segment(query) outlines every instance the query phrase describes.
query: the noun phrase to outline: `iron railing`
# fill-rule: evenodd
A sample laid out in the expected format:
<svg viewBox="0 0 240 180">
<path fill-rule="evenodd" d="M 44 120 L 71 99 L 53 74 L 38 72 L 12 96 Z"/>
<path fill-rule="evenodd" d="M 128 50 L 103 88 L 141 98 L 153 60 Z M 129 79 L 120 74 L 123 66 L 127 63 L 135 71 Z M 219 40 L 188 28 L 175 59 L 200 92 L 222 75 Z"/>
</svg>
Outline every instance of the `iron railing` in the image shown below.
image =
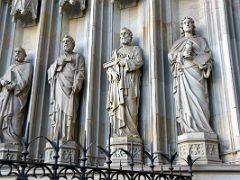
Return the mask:
<svg viewBox="0 0 240 180">
<path fill-rule="evenodd" d="M 133 152 L 129 152 L 122 149 L 123 152 L 127 154 L 130 158 L 129 164 L 128 168 L 123 167 L 119 161 L 119 168 L 111 168 L 112 163 L 111 158 L 112 154 L 109 145 L 107 149 L 102 147 L 96 146 L 105 154 L 106 160 L 105 162 L 106 166 L 88 166 L 88 160 L 87 153 L 90 148 L 92 144 L 87 147 L 86 142 L 86 135 L 85 137 L 84 144 L 81 148 L 81 152 L 82 156 L 79 160 L 79 162 L 77 165 L 70 162 L 67 164 L 62 164 L 58 162 L 59 156 L 59 141 L 52 141 L 45 137 L 41 136 L 41 137 L 36 138 L 32 141 L 28 143 L 28 137 L 23 140 L 23 150 L 21 160 L 11 160 L 9 157 L 9 152 L 5 159 L 0 159 L 0 179 L 7 176 L 12 176 L 16 177 L 16 180 L 25 180 L 37 178 L 47 178 L 51 180 L 68 179 L 75 179 L 84 180 L 88 179 L 111 180 L 123 179 L 128 180 L 138 180 L 142 179 L 151 180 L 192 180 L 192 165 L 197 160 L 192 160 L 191 156 L 189 155 L 186 161 L 188 165 L 188 171 L 175 170 L 173 163 L 178 153 L 174 153 L 171 157 L 160 153 L 165 160 L 169 162 L 169 168 L 164 170 L 163 169 L 157 170 L 156 169 L 154 161 L 159 156 L 152 152 L 143 151 L 145 155 L 149 160 L 148 168 L 140 168 L 139 166 L 135 166 L 134 160 L 134 156 Z M 40 158 L 39 160 L 35 161 L 28 160 L 29 152 L 29 145 L 39 138 L 43 138 L 47 140 L 52 146 L 54 150 L 54 163 L 46 163 Z M 110 138 L 108 142 L 110 145 Z"/>
</svg>

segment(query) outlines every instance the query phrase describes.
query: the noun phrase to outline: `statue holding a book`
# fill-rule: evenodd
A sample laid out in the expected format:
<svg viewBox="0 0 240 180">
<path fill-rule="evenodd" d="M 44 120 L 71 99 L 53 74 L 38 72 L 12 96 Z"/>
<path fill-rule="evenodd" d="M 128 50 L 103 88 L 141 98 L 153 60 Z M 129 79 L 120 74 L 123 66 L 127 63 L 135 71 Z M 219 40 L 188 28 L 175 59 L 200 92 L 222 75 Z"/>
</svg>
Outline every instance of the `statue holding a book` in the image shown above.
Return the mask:
<svg viewBox="0 0 240 180">
<path fill-rule="evenodd" d="M 137 46 L 131 45 L 132 40 L 133 36 L 132 32 L 128 28 L 123 28 L 120 33 L 120 38 L 121 46 L 113 51 L 111 58 L 112 59 L 103 65 L 106 70 L 109 82 L 109 86 L 107 107 L 112 125 L 113 132 L 112 137 L 139 137 L 138 128 L 138 111 L 140 95 L 140 86 L 141 68 L 143 64 L 142 50 Z"/>
<path fill-rule="evenodd" d="M 185 17 L 181 22 L 182 37 L 174 42 L 173 46 L 168 54 L 172 72 L 173 76 L 173 92 L 175 100 L 176 112 L 176 119 L 179 125 L 180 134 L 195 132 L 214 132 L 210 126 L 209 122 L 210 118 L 209 101 L 207 84 L 207 80 L 210 76 L 211 71 L 213 63 L 211 57 L 211 53 L 207 41 L 203 37 L 196 35 L 195 30 L 194 20 L 190 17 Z"/>
</svg>

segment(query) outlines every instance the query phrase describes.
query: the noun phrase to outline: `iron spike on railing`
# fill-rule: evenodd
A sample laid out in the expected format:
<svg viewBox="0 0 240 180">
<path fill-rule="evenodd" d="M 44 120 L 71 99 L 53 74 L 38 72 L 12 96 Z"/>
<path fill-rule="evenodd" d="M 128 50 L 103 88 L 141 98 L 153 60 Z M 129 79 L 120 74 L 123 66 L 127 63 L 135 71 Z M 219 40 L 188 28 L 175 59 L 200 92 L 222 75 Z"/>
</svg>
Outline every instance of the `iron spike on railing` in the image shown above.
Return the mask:
<svg viewBox="0 0 240 180">
<path fill-rule="evenodd" d="M 106 158 L 106 163 L 108 166 L 108 168 L 109 170 L 112 163 L 111 158 L 113 154 L 116 154 L 114 153 L 118 150 L 116 148 L 112 153 L 108 150 L 107 150 L 104 148 L 100 146 L 97 146 L 98 149 L 105 154 Z"/>
<path fill-rule="evenodd" d="M 87 153 L 95 142 L 93 142 L 89 145 L 87 147 L 87 140 L 85 139 L 87 139 L 86 135 L 86 131 L 85 130 L 84 137 L 84 145 L 82 146 L 81 144 L 80 147 L 82 151 L 83 152 L 80 160 L 83 162 L 83 166 L 86 166 L 86 161 L 88 160 L 87 157 Z"/>
<path fill-rule="evenodd" d="M 159 154 L 166 160 L 167 160 L 167 161 L 170 165 L 169 169 L 170 171 L 170 177 L 169 175 L 170 179 L 174 179 L 173 170 L 174 170 L 173 165 L 173 161 L 174 163 L 176 156 L 177 158 L 177 152 L 175 152 L 172 156 L 171 154 L 169 151 L 169 155 L 166 155 L 162 153 Z"/>
<path fill-rule="evenodd" d="M 192 179 L 193 173 L 192 168 L 195 162 L 201 158 L 199 157 L 195 159 L 192 159 L 191 154 L 190 152 L 189 155 L 188 154 L 187 159 L 183 159 L 187 164 L 189 168 L 189 172 Z"/>
<path fill-rule="evenodd" d="M 119 170 L 122 170 L 122 163 L 120 159 Z"/>
<path fill-rule="evenodd" d="M 153 153 L 153 145 L 151 144 L 150 154 L 149 152 L 144 150 L 144 154 L 147 156 L 150 161 L 150 165 L 149 166 L 151 170 L 151 175 L 150 175 L 153 180 L 155 176 L 154 171 L 154 166 L 155 168 L 154 162 L 155 160 L 158 156 L 159 155 L 153 156 L 157 153 Z"/>
<path fill-rule="evenodd" d="M 10 152 L 8 148 L 6 158 L 8 160 L 10 160 Z"/>
<path fill-rule="evenodd" d="M 147 156 L 150 161 L 150 163 L 149 167 L 151 168 L 151 172 L 155 171 L 154 170 L 154 166 L 155 168 L 154 162 L 158 156 L 159 155 L 153 156 L 158 153 L 153 153 L 153 148 L 151 143 L 151 149 L 150 152 L 151 150 L 150 154 L 149 152 L 144 150 L 144 154 Z"/>
<path fill-rule="evenodd" d="M 30 144 L 29 141 L 30 124 L 30 123 L 29 121 L 27 124 L 27 130 L 24 137 L 22 139 L 22 144 L 23 146 L 22 157 L 23 155 L 22 160 L 23 162 L 20 164 L 21 168 L 21 170 L 16 180 L 28 180 L 28 176 L 26 171 L 27 165 L 27 156 L 29 155 L 28 148 Z"/>
<path fill-rule="evenodd" d="M 59 137 L 54 141 L 52 141 L 46 137 L 40 136 L 31 141 L 30 143 L 24 139 L 27 147 L 38 138 L 45 138 L 51 145 L 54 150 L 55 154 L 54 153 L 55 162 L 51 164 L 50 163 L 42 162 L 30 161 L 25 157 L 26 161 L 20 160 L 12 160 L 11 158 L 8 160 L 4 159 L 0 159 L 0 177 L 7 176 L 17 176 L 17 180 L 28 180 L 28 177 L 32 176 L 36 178 L 38 174 L 42 177 L 47 177 L 52 180 L 59 180 L 60 178 L 67 179 L 69 169 L 73 172 L 72 179 L 77 179 L 82 180 L 89 179 L 93 179 L 97 178 L 102 179 L 110 180 L 118 178 L 135 179 L 149 179 L 156 180 L 160 178 L 165 179 L 178 179 L 191 180 L 192 172 L 192 166 L 195 161 L 190 158 L 186 161 L 189 165 L 189 171 L 191 175 L 185 175 L 181 174 L 181 168 L 179 168 L 179 173 L 175 173 L 169 174 L 168 172 L 164 173 L 162 165 L 161 168 L 161 172 L 155 171 L 154 168 L 154 160 L 159 156 L 155 156 L 152 150 L 152 148 L 150 153 L 146 151 L 144 153 L 151 161 L 150 168 L 151 166 L 151 171 L 141 169 L 137 170 L 126 170 L 122 168 L 122 161 L 120 161 L 120 169 L 115 169 L 110 167 L 111 163 L 111 157 L 114 153 L 113 151 L 111 154 L 109 146 L 106 150 L 105 148 L 98 147 L 106 156 L 108 168 L 104 167 L 99 167 L 97 162 L 95 167 L 89 167 L 85 165 L 63 164 L 60 162 L 58 162 L 59 154 Z M 89 148 L 86 144 L 86 136 L 85 138 L 83 147 L 84 151 L 83 156 L 84 162 L 86 158 L 87 159 L 86 155 Z M 133 144 L 131 144 L 131 149 L 129 153 L 132 157 L 131 161 L 134 165 L 134 155 Z M 3 165 L 5 169 L 7 165 L 9 168 L 9 172 L 7 175 L 2 173 L 3 169 L 2 170 Z M 39 169 L 43 170 L 37 173 L 35 171 Z M 22 157 L 24 156 L 22 153 Z M 6 169 L 3 170 L 6 171 Z M 68 175 L 71 176 L 71 174 Z"/>
<path fill-rule="evenodd" d="M 108 143 L 108 148 L 106 149 L 100 146 L 97 146 L 98 149 L 102 152 L 103 152 L 106 158 L 106 163 L 108 167 L 109 170 L 111 167 L 112 162 L 111 159 L 112 155 L 114 155 L 117 151 L 117 149 L 115 149 L 111 154 L 111 149 L 110 145 L 111 141 L 110 143 L 111 135 L 111 124 L 110 122 L 109 128 Z"/>
<path fill-rule="evenodd" d="M 130 156 L 130 160 L 129 164 L 131 168 L 131 171 L 133 171 L 134 163 L 134 159 L 133 146 L 133 142 L 131 142 L 131 148 L 130 152 L 122 148 L 120 150 L 124 152 L 129 158 Z"/>
</svg>

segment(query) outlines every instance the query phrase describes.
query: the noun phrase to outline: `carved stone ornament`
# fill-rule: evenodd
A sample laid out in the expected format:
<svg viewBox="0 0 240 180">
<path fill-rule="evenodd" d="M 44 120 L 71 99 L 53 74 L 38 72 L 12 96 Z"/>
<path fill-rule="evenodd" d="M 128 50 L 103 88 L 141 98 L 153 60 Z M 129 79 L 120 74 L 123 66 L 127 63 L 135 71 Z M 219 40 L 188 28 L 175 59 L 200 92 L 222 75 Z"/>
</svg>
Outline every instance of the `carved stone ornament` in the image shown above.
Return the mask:
<svg viewBox="0 0 240 180">
<path fill-rule="evenodd" d="M 60 11 L 61 14 L 64 11 L 70 12 L 74 11 L 83 12 L 85 9 L 86 11 L 86 5 L 87 1 L 85 0 L 60 0 L 59 2 L 60 8 L 59 12 Z"/>
<path fill-rule="evenodd" d="M 133 7 L 137 6 L 138 0 L 111 0 L 112 4 L 113 3 L 117 2 L 119 6 L 120 9 L 124 9 Z"/>
<path fill-rule="evenodd" d="M 177 162 L 179 164 L 186 164 L 185 160 L 190 153 L 193 159 L 199 158 L 198 159 L 195 163 L 196 164 L 210 164 L 221 163 L 221 161 L 219 158 L 218 139 L 216 134 L 214 133 L 194 132 L 196 133 L 186 133 L 182 135 L 178 136 L 178 144 L 179 158 Z"/>
<path fill-rule="evenodd" d="M 122 165 L 128 165 L 129 161 L 131 160 L 129 156 L 120 149 L 123 149 L 134 154 L 135 154 L 134 161 L 135 164 L 140 164 L 142 163 L 143 155 L 143 143 L 140 137 L 114 137 L 110 139 L 110 144 L 111 152 L 115 152 L 111 159 L 113 163 L 113 164 L 118 165 L 121 160 Z"/>
<path fill-rule="evenodd" d="M 9 143 L 0 143 L 0 159 L 18 160 L 20 160 L 22 150 L 22 146 L 20 145 L 13 144 Z"/>
<path fill-rule="evenodd" d="M 74 141 L 69 141 L 66 143 L 62 143 L 60 140 L 60 144 L 59 155 L 58 163 L 69 164 L 69 163 L 74 164 L 78 164 L 78 160 L 80 149 L 79 145 Z M 48 163 L 54 163 L 54 158 L 55 152 L 53 148 L 50 144 L 51 143 L 47 143 L 46 145 L 45 158 L 45 162 Z"/>
<path fill-rule="evenodd" d="M 13 17 L 14 15 L 14 21 L 20 20 L 26 22 L 32 21 L 36 19 L 37 19 L 38 1 L 39 0 L 13 0 L 12 3 L 12 8 L 10 13 Z"/>
</svg>

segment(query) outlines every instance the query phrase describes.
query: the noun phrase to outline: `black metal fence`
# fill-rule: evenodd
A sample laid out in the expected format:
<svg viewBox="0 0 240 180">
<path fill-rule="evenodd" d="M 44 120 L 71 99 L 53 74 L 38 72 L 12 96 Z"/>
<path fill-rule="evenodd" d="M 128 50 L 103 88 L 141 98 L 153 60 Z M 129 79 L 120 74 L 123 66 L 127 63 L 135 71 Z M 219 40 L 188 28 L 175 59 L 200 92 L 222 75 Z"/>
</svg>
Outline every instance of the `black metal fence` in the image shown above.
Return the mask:
<svg viewBox="0 0 240 180">
<path fill-rule="evenodd" d="M 28 160 L 29 150 L 29 145 L 37 139 L 37 138 L 29 143 L 27 140 L 23 140 L 23 145 L 22 160 L 11 160 L 8 155 L 5 159 L 0 159 L 0 179 L 9 176 L 14 176 L 18 180 L 25 180 L 37 178 L 47 178 L 51 180 L 68 179 L 76 179 L 83 180 L 87 179 L 112 180 L 122 179 L 127 180 L 138 180 L 142 179 L 151 180 L 192 180 L 192 165 L 197 160 L 192 160 L 191 156 L 189 155 L 186 161 L 188 165 L 188 172 L 181 172 L 181 170 L 175 170 L 173 163 L 177 155 L 177 152 L 170 157 L 166 155 L 161 154 L 166 161 L 168 161 L 169 166 L 168 170 L 156 170 L 154 161 L 159 156 L 154 153 L 145 151 L 144 152 L 145 155 L 149 160 L 148 168 L 140 168 L 139 166 L 135 166 L 134 161 L 134 156 L 133 152 L 129 152 L 122 149 L 123 152 L 127 154 L 130 158 L 129 165 L 127 169 L 123 168 L 120 161 L 118 168 L 111 168 L 112 163 L 111 158 L 113 154 L 110 150 L 109 146 L 107 150 L 99 146 L 97 147 L 105 154 L 106 158 L 105 166 L 87 166 L 88 157 L 87 159 L 87 153 L 91 146 L 91 145 L 87 147 L 85 142 L 81 148 L 81 152 L 82 156 L 79 161 L 79 164 L 74 165 L 69 162 L 69 164 L 62 164 L 58 163 L 59 155 L 59 142 L 52 141 L 45 137 L 37 137 L 46 139 L 52 146 L 54 150 L 54 163 L 46 163 L 42 160 L 34 161 Z"/>
</svg>

